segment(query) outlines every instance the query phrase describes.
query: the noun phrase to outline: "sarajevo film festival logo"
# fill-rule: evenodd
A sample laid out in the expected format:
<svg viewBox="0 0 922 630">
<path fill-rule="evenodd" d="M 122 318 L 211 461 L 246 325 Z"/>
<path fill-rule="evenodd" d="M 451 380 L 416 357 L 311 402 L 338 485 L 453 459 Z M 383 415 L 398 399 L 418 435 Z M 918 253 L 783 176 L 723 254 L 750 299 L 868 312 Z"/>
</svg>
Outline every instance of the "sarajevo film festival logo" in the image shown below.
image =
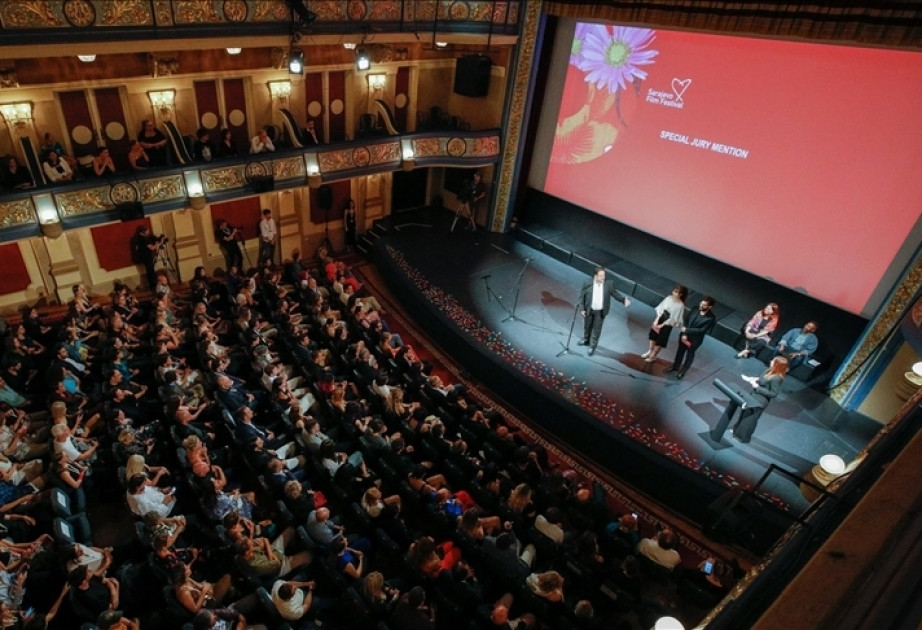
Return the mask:
<svg viewBox="0 0 922 630">
<path fill-rule="evenodd" d="M 683 95 L 691 83 L 692 79 L 687 79 L 681 80 L 677 78 L 672 78 L 671 86 L 676 98 L 676 102 L 683 103 Z"/>
<path fill-rule="evenodd" d="M 648 103 L 681 110 L 685 107 L 683 97 L 692 82 L 691 78 L 682 79 L 676 78 L 672 78 L 670 86 L 671 90 L 650 88 L 647 92 L 645 100 Z"/>
</svg>

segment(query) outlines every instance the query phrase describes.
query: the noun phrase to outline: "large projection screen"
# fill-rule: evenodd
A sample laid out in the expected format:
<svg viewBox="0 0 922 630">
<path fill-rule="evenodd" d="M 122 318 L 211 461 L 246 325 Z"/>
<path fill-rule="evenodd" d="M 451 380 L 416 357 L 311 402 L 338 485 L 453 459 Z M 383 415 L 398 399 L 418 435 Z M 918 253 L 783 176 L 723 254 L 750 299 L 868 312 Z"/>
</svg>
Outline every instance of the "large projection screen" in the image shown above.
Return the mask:
<svg viewBox="0 0 922 630">
<path fill-rule="evenodd" d="M 550 145 L 548 164 L 532 172 L 531 185 L 555 196 L 862 316 L 870 315 L 881 280 L 894 275 L 917 246 L 922 189 L 922 53 L 826 45 L 597 24 L 580 23 L 560 37 L 571 46 L 556 45 L 551 73 L 558 72 L 559 107 L 550 87 L 544 113 L 557 114 L 552 141 L 538 139 L 536 146 Z"/>
</svg>

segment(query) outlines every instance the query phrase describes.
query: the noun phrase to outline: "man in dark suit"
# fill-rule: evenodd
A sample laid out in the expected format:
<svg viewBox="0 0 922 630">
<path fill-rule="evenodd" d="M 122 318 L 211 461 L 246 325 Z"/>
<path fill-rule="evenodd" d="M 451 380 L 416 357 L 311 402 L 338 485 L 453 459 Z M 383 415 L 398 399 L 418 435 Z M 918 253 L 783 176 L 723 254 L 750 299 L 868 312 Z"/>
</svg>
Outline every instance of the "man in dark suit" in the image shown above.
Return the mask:
<svg viewBox="0 0 922 630">
<path fill-rule="evenodd" d="M 579 345 L 590 345 L 589 356 L 593 355 L 596 349 L 601 331 L 604 318 L 608 315 L 611 303 L 611 296 L 622 302 L 626 308 L 632 303 L 629 298 L 621 294 L 614 288 L 612 280 L 606 280 L 606 273 L 603 267 L 597 267 L 592 280 L 583 286 L 579 301 L 581 314 L 584 318 L 584 335 Z"/>
<path fill-rule="evenodd" d="M 694 361 L 696 350 L 703 343 L 705 336 L 713 330 L 716 322 L 716 317 L 712 310 L 715 300 L 710 296 L 704 296 L 699 305 L 699 310 L 690 314 L 686 321 L 686 325 L 681 328 L 678 348 L 672 366 L 665 372 L 677 372 L 677 378 L 682 379 Z"/>
</svg>

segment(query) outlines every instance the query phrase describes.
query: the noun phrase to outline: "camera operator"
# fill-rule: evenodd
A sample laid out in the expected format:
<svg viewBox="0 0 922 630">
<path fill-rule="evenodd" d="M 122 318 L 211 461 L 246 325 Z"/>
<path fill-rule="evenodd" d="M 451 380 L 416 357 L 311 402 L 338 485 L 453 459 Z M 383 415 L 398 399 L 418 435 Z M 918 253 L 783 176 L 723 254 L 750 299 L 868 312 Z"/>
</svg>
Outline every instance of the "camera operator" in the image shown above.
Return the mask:
<svg viewBox="0 0 922 630">
<path fill-rule="evenodd" d="M 221 248 L 226 262 L 227 270 L 234 266 L 238 269 L 242 269 L 243 263 L 243 256 L 238 241 L 241 237 L 240 232 L 240 228 L 235 226 L 230 226 L 226 220 L 223 219 L 219 221 L 215 234 L 216 240 Z"/>
<path fill-rule="evenodd" d="M 146 276 L 149 290 L 153 292 L 155 290 L 156 282 L 155 260 L 160 249 L 168 240 L 164 234 L 157 237 L 151 235 L 149 226 L 143 224 L 137 228 L 136 232 L 131 241 L 132 258 L 135 263 L 142 264 L 145 268 Z"/>
<path fill-rule="evenodd" d="M 478 205 L 486 196 L 486 187 L 479 172 L 475 170 L 472 180 L 465 181 L 459 200 L 460 203 L 467 205 L 469 214 L 470 224 L 470 230 L 477 230 L 476 216 L 478 209 Z"/>
</svg>

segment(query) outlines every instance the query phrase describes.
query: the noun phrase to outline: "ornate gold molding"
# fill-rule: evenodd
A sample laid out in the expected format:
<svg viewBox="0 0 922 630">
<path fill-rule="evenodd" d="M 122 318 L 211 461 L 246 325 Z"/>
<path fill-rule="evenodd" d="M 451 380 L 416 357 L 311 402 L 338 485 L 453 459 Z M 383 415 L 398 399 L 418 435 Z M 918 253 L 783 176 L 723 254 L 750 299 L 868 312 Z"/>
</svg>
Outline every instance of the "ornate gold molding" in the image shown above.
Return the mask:
<svg viewBox="0 0 922 630">
<path fill-rule="evenodd" d="M 517 51 L 514 75 L 512 79 L 513 90 L 506 109 L 504 140 L 499 168 L 494 176 L 494 184 L 497 190 L 494 200 L 492 231 L 499 232 L 504 229 L 508 213 L 516 162 L 523 130 L 523 121 L 525 114 L 529 87 L 532 81 L 533 67 L 535 63 L 535 49 L 543 2 L 542 0 L 527 3 Z"/>
<path fill-rule="evenodd" d="M 878 317 L 872 321 L 864 334 L 859 340 L 855 351 L 840 373 L 848 375 L 830 391 L 830 397 L 841 404 L 858 378 L 865 372 L 859 369 L 886 339 L 912 302 L 922 287 L 922 254 L 915 259 L 912 267 L 897 287 L 891 292 Z"/>
<path fill-rule="evenodd" d="M 0 203 L 0 227 L 4 228 L 35 223 L 36 218 L 32 198 L 21 199 Z"/>
<path fill-rule="evenodd" d="M 62 193 L 54 195 L 60 217 L 65 218 L 101 212 L 111 209 L 110 186 L 99 186 L 94 188 Z"/>
</svg>

